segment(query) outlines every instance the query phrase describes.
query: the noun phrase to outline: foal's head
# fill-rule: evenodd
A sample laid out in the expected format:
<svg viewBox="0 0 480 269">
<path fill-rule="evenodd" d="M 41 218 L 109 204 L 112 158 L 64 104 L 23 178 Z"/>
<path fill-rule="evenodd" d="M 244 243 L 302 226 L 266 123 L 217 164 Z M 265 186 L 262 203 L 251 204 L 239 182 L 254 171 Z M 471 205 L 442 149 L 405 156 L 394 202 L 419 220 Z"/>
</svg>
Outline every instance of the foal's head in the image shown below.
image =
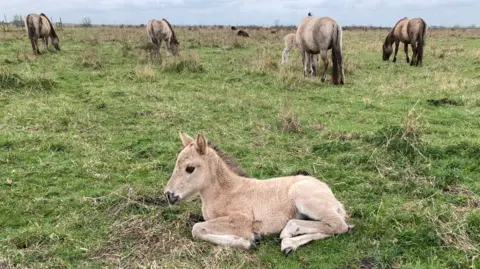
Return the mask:
<svg viewBox="0 0 480 269">
<path fill-rule="evenodd" d="M 184 148 L 177 157 L 176 166 L 170 179 L 165 188 L 165 194 L 167 199 L 170 204 L 174 204 L 190 197 L 198 193 L 207 186 L 207 181 L 210 177 L 210 165 L 211 160 L 208 155 L 214 154 L 213 149 L 209 148 L 206 138 L 199 134 L 196 139 L 194 139 L 181 131 L 180 135 L 182 142 Z"/>
</svg>

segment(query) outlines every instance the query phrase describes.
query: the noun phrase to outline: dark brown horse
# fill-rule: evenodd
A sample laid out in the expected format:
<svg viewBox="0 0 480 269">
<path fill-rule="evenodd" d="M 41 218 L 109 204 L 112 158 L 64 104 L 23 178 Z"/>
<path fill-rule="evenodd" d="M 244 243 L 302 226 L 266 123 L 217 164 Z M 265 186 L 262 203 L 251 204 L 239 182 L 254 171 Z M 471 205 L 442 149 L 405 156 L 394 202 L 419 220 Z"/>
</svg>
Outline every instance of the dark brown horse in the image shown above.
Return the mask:
<svg viewBox="0 0 480 269">
<path fill-rule="evenodd" d="M 238 36 L 249 37 L 248 31 L 247 33 L 246 31 L 242 29 L 238 30 L 237 29 L 235 26 L 231 26 L 231 30 Z"/>
<path fill-rule="evenodd" d="M 31 13 L 25 17 L 25 24 L 30 41 L 32 46 L 33 52 L 37 54 L 41 54 L 38 47 L 38 39 L 43 39 L 45 48 L 45 50 L 48 50 L 48 38 L 49 36 L 52 43 L 56 50 L 60 51 L 59 39 L 54 29 L 52 24 L 46 15 L 42 12 L 40 15 Z"/>
<path fill-rule="evenodd" d="M 405 17 L 396 23 L 396 24 L 389 33 L 386 38 L 383 45 L 383 60 L 387 61 L 390 57 L 393 51 L 392 45 L 395 43 L 395 52 L 393 62 L 396 62 L 397 58 L 396 58 L 400 42 L 404 43 L 404 49 L 406 56 L 406 61 L 412 65 L 416 65 L 417 66 L 422 64 L 425 41 L 427 33 L 427 25 L 422 18 L 409 19 Z M 411 62 L 408 55 L 408 47 L 409 43 L 412 47 L 413 53 Z"/>
</svg>

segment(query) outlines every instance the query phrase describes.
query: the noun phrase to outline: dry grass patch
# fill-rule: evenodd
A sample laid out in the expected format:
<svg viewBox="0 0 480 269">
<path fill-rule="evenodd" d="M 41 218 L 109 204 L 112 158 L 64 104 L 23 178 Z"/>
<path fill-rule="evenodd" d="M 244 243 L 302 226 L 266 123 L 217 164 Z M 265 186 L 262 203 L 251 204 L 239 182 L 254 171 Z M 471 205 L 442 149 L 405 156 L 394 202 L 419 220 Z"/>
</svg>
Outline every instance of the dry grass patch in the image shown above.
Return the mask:
<svg viewBox="0 0 480 269">
<path fill-rule="evenodd" d="M 296 133 L 301 132 L 302 128 L 301 127 L 300 122 L 293 109 L 290 105 L 286 104 L 279 115 L 280 122 L 282 130 L 282 131 Z"/>
</svg>

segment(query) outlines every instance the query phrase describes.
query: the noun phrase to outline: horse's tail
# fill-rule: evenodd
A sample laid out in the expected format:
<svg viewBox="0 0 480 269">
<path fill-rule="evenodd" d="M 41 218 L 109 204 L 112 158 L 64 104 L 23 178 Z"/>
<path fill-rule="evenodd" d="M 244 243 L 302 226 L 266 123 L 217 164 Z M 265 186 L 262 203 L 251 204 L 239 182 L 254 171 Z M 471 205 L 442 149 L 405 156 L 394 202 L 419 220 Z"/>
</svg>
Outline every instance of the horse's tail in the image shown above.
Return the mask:
<svg viewBox="0 0 480 269">
<path fill-rule="evenodd" d="M 43 13 L 41 13 L 40 16 L 43 16 L 48 21 L 50 28 L 50 36 L 55 38 L 55 37 L 59 38 L 58 37 L 56 33 L 52 24 L 47 16 Z"/>
<path fill-rule="evenodd" d="M 29 22 L 30 14 L 28 15 L 24 18 L 25 28 L 30 39 L 34 37 L 35 33 L 35 29 L 33 25 L 31 26 Z"/>
<path fill-rule="evenodd" d="M 342 43 L 342 30 L 340 26 L 336 23 L 335 23 L 333 28 L 332 45 L 332 63 L 333 71 L 332 75 L 333 83 L 336 85 L 340 84 L 344 84 L 343 69 Z"/>
<path fill-rule="evenodd" d="M 172 34 L 171 38 L 171 42 L 174 44 L 177 44 L 178 46 L 179 43 L 176 37 L 176 35 L 174 31 L 169 22 L 165 19 L 162 20 L 165 21 L 167 24 Z"/>
<path fill-rule="evenodd" d="M 419 34 L 418 45 L 417 60 L 416 64 L 419 65 L 421 65 L 422 64 L 424 49 L 426 34 L 427 29 L 427 25 L 423 19 L 421 20 L 422 26 L 422 28 L 420 33 Z"/>
</svg>

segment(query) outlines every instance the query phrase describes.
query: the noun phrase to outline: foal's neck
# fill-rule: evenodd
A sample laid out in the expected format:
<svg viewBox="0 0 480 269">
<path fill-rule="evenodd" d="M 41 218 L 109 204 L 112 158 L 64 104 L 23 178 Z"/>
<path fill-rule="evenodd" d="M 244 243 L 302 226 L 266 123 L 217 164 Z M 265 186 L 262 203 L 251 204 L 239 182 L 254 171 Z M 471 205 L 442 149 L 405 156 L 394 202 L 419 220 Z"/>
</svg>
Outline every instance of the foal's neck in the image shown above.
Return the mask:
<svg viewBox="0 0 480 269">
<path fill-rule="evenodd" d="M 235 191 L 240 186 L 248 179 L 243 177 L 239 176 L 230 170 L 226 164 L 217 154 L 211 159 L 210 175 L 208 179 L 208 183 L 206 188 L 201 192 L 202 200 L 207 199 L 211 197 L 215 197 L 217 193 L 227 193 Z"/>
</svg>

